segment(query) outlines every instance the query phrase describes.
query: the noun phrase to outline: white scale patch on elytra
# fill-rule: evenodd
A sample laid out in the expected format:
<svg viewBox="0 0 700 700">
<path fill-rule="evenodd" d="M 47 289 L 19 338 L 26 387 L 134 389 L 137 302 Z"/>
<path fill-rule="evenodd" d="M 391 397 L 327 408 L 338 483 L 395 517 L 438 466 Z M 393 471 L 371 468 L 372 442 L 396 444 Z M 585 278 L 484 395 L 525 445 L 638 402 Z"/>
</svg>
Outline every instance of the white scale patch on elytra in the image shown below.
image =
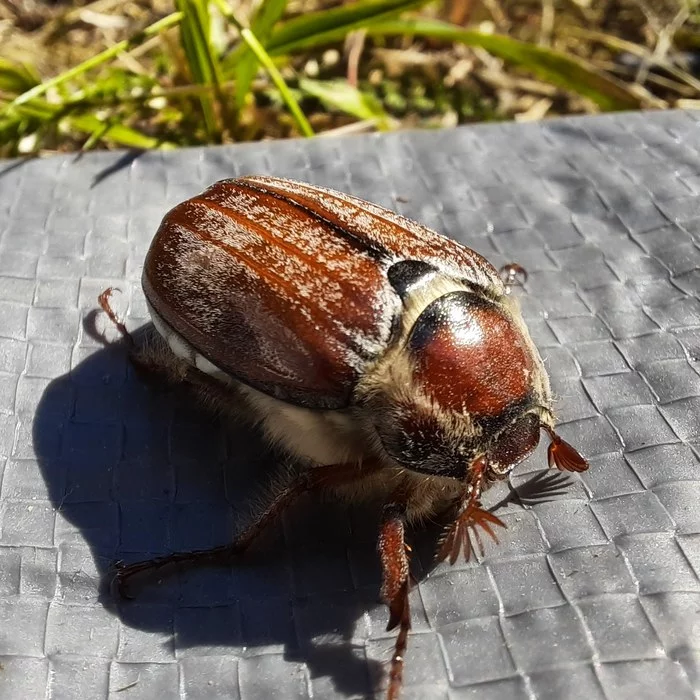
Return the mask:
<svg viewBox="0 0 700 700">
<path fill-rule="evenodd" d="M 201 216 L 211 237 L 247 259 L 254 261 L 264 260 L 264 274 L 268 281 L 288 293 L 292 292 L 306 302 L 299 305 L 299 311 L 311 321 L 318 322 L 311 310 L 317 309 L 324 318 L 339 318 L 338 306 L 345 301 L 352 298 L 352 288 L 360 285 L 361 275 L 354 278 L 347 275 L 333 274 L 338 268 L 349 269 L 354 265 L 347 263 L 347 252 L 331 238 L 326 235 L 322 226 L 316 225 L 315 230 L 305 222 L 279 214 L 267 222 L 263 220 L 262 211 L 270 217 L 270 212 L 259 206 L 260 214 L 254 219 L 256 207 L 236 207 L 234 211 L 237 218 L 251 216 L 251 220 L 244 224 L 217 210 L 202 208 Z M 319 274 L 320 262 L 317 250 L 332 251 L 334 256 L 326 255 L 328 274 Z M 238 202 L 227 200 L 226 205 L 233 208 Z M 334 265 L 336 260 L 346 261 L 339 266 Z M 258 231 L 258 227 L 264 228 L 264 234 Z M 281 245 L 274 245 L 274 241 L 280 241 Z M 289 301 L 296 302 L 291 296 Z"/>
<path fill-rule="evenodd" d="M 264 255 L 267 274 L 272 275 L 288 295 L 291 288 L 298 297 L 287 297 L 290 303 L 303 318 L 316 325 L 321 322 L 332 325 L 340 342 L 335 348 L 350 366 L 360 370 L 365 361 L 360 358 L 374 355 L 380 350 L 388 335 L 390 316 L 385 310 L 379 327 L 360 331 L 345 321 L 350 312 L 363 313 L 364 309 L 356 304 L 356 299 L 363 296 L 363 267 L 373 263 L 365 256 L 349 249 L 346 241 L 328 234 L 324 225 L 307 216 L 290 215 L 284 211 L 271 211 L 269 207 L 254 202 L 249 193 L 236 189 L 218 190 L 214 188 L 197 200 L 202 202 L 211 201 L 230 211 L 210 210 L 202 215 L 210 219 L 209 235 L 245 255 L 252 255 L 254 246 L 266 244 Z M 324 275 L 318 271 L 325 267 L 327 271 Z"/>
</svg>

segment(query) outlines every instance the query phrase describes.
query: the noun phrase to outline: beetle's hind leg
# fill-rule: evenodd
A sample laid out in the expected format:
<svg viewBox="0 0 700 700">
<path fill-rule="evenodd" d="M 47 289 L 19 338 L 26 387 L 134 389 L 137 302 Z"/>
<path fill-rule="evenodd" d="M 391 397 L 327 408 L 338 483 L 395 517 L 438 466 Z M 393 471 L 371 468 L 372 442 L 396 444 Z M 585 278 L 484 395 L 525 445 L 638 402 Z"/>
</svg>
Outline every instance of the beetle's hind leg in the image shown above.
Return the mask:
<svg viewBox="0 0 700 700">
<path fill-rule="evenodd" d="M 191 568 L 199 566 L 230 566 L 237 557 L 243 554 L 268 526 L 278 520 L 284 511 L 306 491 L 312 487 L 306 475 L 299 476 L 286 488 L 279 492 L 262 513 L 230 543 L 214 548 L 184 552 L 177 552 L 160 557 L 127 565 L 119 561 L 115 566 L 115 575 L 112 588 L 123 598 L 133 598 L 127 591 L 127 583 L 136 575 L 147 573 L 155 573 L 166 567 L 180 564 Z"/>
<path fill-rule="evenodd" d="M 139 376 L 147 381 L 156 381 L 162 383 L 179 383 L 183 382 L 197 386 L 211 383 L 206 382 L 207 377 L 194 369 L 183 360 L 174 355 L 165 341 L 153 327 L 137 343 L 132 335 L 128 331 L 124 322 L 110 304 L 115 288 L 109 287 L 99 295 L 98 302 L 101 308 L 118 331 L 127 345 L 129 360 Z M 203 381 L 198 375 L 205 377 Z"/>
<path fill-rule="evenodd" d="M 373 470 L 378 469 L 380 465 L 367 465 L 363 471 L 356 464 L 348 463 L 312 467 L 295 477 L 285 488 L 281 489 L 257 518 L 230 543 L 214 548 L 184 552 L 177 552 L 160 557 L 131 564 L 119 562 L 115 565 L 115 575 L 112 588 L 123 597 L 130 598 L 126 589 L 127 582 L 138 574 L 154 573 L 168 566 L 181 565 L 191 568 L 201 566 L 229 566 L 250 547 L 266 528 L 276 522 L 287 509 L 305 493 L 330 488 L 362 479 Z"/>
<path fill-rule="evenodd" d="M 157 375 L 169 378 L 170 373 L 165 370 L 164 363 L 158 361 L 156 357 L 151 357 L 152 353 L 147 347 L 143 348 L 137 346 L 133 336 L 129 333 L 123 320 L 112 307 L 111 300 L 115 288 L 109 287 L 99 295 L 98 302 L 101 308 L 127 344 L 130 361 L 138 372 L 148 376 Z M 146 345 L 151 346 L 150 340 Z"/>
</svg>

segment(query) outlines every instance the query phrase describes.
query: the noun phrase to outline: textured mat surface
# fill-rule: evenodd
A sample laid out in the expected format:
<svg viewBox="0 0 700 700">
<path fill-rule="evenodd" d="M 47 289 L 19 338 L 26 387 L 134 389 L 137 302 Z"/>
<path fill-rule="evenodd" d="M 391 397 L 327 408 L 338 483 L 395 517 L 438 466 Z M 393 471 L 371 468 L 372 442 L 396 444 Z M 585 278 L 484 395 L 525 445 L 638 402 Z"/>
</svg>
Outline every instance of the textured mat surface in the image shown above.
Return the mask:
<svg viewBox="0 0 700 700">
<path fill-rule="evenodd" d="M 143 590 L 136 601 L 115 604 L 101 582 L 111 561 L 227 542 L 247 502 L 269 479 L 275 460 L 248 431 L 234 427 L 226 431 L 184 396 L 147 388 L 128 366 L 123 346 L 102 347 L 98 332 L 117 337 L 96 308 L 97 293 L 113 283 L 123 291 L 114 300 L 133 330 L 147 321 L 139 277 L 143 254 L 165 210 L 219 178 L 266 172 L 336 187 L 386 205 L 469 244 L 496 264 L 517 260 L 530 274 L 520 296 L 532 333 L 549 366 L 565 436 L 590 458 L 591 469 L 550 502 L 528 500 L 528 483 L 547 463 L 542 449 L 514 472 L 510 487 L 526 486 L 516 500 L 506 484 L 488 495 L 509 528 L 478 564 L 430 569 L 435 531 L 413 534 L 415 572 L 420 584 L 413 594 L 414 625 L 407 661 L 405 698 L 556 699 L 694 698 L 700 696 L 700 299 L 700 114 L 672 112 L 354 138 L 270 143 L 129 157 L 106 153 L 0 165 L 0 698 L 123 698 L 325 698 L 370 696 L 380 688 L 394 636 L 384 632 L 387 613 L 377 601 L 379 577 L 375 554 L 376 512 L 307 501 L 237 569 L 185 573 Z"/>
</svg>

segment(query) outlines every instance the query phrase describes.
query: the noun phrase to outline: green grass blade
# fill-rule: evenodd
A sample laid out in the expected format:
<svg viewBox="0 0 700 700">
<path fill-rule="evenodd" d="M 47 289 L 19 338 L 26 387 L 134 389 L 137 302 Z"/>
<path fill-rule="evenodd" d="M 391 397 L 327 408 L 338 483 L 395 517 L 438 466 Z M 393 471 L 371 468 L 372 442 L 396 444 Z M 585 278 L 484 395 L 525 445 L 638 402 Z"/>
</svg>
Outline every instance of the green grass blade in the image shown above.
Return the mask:
<svg viewBox="0 0 700 700">
<path fill-rule="evenodd" d="M 528 70 L 547 82 L 572 91 L 590 99 L 605 111 L 640 108 L 643 100 L 622 83 L 599 71 L 582 59 L 541 46 L 525 43 L 502 35 L 486 34 L 435 20 L 397 20 L 369 25 L 368 32 L 373 35 L 394 35 L 427 37 L 481 47 L 491 54 Z"/>
<path fill-rule="evenodd" d="M 181 41 L 191 75 L 194 82 L 204 85 L 212 85 L 216 93 L 219 83 L 217 69 L 218 58 L 210 42 L 210 17 L 206 0 L 177 0 L 177 6 L 183 15 L 180 25 Z M 210 137 L 215 137 L 220 131 L 212 98 L 208 95 L 201 95 L 199 99 L 207 132 Z"/>
<path fill-rule="evenodd" d="M 283 55 L 297 50 L 334 42 L 343 39 L 349 31 L 369 26 L 373 22 L 388 20 L 407 10 L 417 8 L 427 4 L 432 0 L 361 0 L 354 3 L 297 17 L 278 26 L 271 36 L 267 46 L 268 53 L 272 55 Z"/>
<path fill-rule="evenodd" d="M 257 14 L 252 21 L 250 29 L 263 47 L 268 40 L 274 26 L 282 16 L 287 4 L 287 0 L 267 0 L 261 4 Z M 259 64 L 255 55 L 245 43 L 235 66 L 236 92 L 236 99 L 239 109 L 243 106 Z"/>
<path fill-rule="evenodd" d="M 258 40 L 255 34 L 249 28 L 244 27 L 224 0 L 213 0 L 224 16 L 239 30 L 241 38 L 250 49 L 256 58 L 266 71 L 275 85 L 293 117 L 301 133 L 305 136 L 310 137 L 314 135 L 313 130 L 295 98 L 268 53 Z"/>
<path fill-rule="evenodd" d="M 200 27 L 200 20 L 198 16 L 197 0 L 176 0 L 176 5 L 182 14 L 182 20 L 180 24 L 180 39 L 190 73 L 193 81 L 199 84 L 206 84 L 210 82 L 210 75 L 206 58 L 207 51 L 206 42 Z"/>
<path fill-rule="evenodd" d="M 13 127 L 29 120 L 35 122 L 38 126 L 28 133 L 34 133 L 46 127 L 52 123 L 58 123 L 64 120 L 69 127 L 81 132 L 89 134 L 88 144 L 98 140 L 106 141 L 129 148 L 148 149 L 172 145 L 160 143 L 157 139 L 143 134 L 122 124 L 105 122 L 91 114 L 72 114 L 73 105 L 53 105 L 39 98 L 35 99 L 17 106 L 4 120 L 0 120 L 0 131 L 10 131 Z"/>
<path fill-rule="evenodd" d="M 111 124 L 102 122 L 99 118 L 92 115 L 74 115 L 67 117 L 68 123 L 77 130 L 90 134 L 89 143 L 95 135 L 100 140 L 109 141 L 124 147 L 146 150 L 169 145 L 160 143 L 157 139 L 143 134 L 129 127 L 115 123 Z"/>
<path fill-rule="evenodd" d="M 373 95 L 362 92 L 344 80 L 333 80 L 325 81 L 302 79 L 299 87 L 306 93 L 319 99 L 327 108 L 337 110 L 364 121 L 368 120 L 373 121 L 379 130 L 387 130 L 391 128 L 393 122 L 383 108 L 380 101 Z"/>
<path fill-rule="evenodd" d="M 81 148 L 81 152 L 86 152 L 92 150 L 102 139 L 110 128 L 111 124 L 108 120 L 100 124 L 90 135 Z"/>
<path fill-rule="evenodd" d="M 15 107 L 44 94 L 49 90 L 83 74 L 115 57 L 119 54 L 132 48 L 142 43 L 148 39 L 173 26 L 177 25 L 182 19 L 182 13 L 175 12 L 154 23 L 136 35 L 120 42 L 55 77 L 41 83 L 24 92 L 2 109 L 0 115 Z"/>
<path fill-rule="evenodd" d="M 307 137 L 313 136 L 314 132 L 297 101 L 294 97 L 286 84 L 283 77 L 268 54 L 249 29 L 241 29 L 241 36 L 259 61 L 267 71 L 271 79 L 276 86 L 302 134 Z"/>
<path fill-rule="evenodd" d="M 0 58 L 0 91 L 13 95 L 18 95 L 33 88 L 41 82 L 40 78 L 30 67 Z"/>
</svg>

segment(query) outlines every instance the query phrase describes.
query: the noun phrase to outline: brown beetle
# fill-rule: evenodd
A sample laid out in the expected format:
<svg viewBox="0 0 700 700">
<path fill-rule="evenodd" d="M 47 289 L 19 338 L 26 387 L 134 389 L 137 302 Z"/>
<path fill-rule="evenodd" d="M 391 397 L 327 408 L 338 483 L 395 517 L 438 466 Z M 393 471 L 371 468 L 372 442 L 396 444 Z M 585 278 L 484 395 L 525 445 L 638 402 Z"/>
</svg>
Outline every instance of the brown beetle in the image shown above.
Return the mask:
<svg viewBox="0 0 700 700">
<path fill-rule="evenodd" d="M 468 560 L 481 530 L 497 541 L 494 527 L 504 523 L 480 505 L 482 489 L 505 476 L 537 446 L 542 428 L 550 436 L 549 465 L 580 472 L 589 466 L 576 450 L 556 435 L 548 377 L 515 301 L 494 268 L 481 255 L 414 222 L 363 200 L 316 186 L 268 177 L 246 177 L 220 182 L 167 213 L 144 261 L 143 287 L 157 335 L 132 355 L 137 365 L 166 373 L 170 379 L 195 384 L 207 399 L 218 404 L 242 403 L 271 439 L 300 461 L 300 472 L 281 487 L 269 506 L 233 543 L 211 550 L 175 554 L 118 568 L 119 584 L 136 573 L 176 562 L 223 562 L 245 550 L 258 533 L 304 491 L 325 488 L 344 498 L 381 497 L 385 503 L 378 546 L 383 573 L 382 596 L 390 610 L 388 629 L 400 628 L 390 668 L 388 698 L 399 696 L 410 618 L 408 599 L 410 576 L 403 524 L 424 520 L 455 504 L 458 513 L 439 547 L 438 558 L 455 562 L 461 551 Z M 107 290 L 99 302 L 114 321 Z"/>
</svg>

